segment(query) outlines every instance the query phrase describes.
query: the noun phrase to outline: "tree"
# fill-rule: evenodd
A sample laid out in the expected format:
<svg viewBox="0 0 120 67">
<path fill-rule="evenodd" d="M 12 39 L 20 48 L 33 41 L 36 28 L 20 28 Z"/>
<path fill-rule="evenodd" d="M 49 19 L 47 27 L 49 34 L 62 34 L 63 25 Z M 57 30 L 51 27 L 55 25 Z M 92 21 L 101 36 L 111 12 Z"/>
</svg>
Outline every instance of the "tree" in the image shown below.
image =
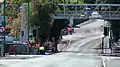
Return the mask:
<svg viewBox="0 0 120 67">
<path fill-rule="evenodd" d="M 56 0 L 57 3 L 64 3 L 71 4 L 75 3 L 79 4 L 80 3 L 84 3 L 84 0 Z"/>
<path fill-rule="evenodd" d="M 84 3 L 93 4 L 97 1 L 95 0 L 84 0 Z"/>
<path fill-rule="evenodd" d="M 41 28 L 39 33 L 42 33 L 38 36 L 41 37 L 43 41 L 43 38 L 45 42 L 49 36 L 50 29 L 52 25 L 52 16 L 54 13 L 56 8 L 57 7 L 53 5 L 55 5 L 53 1 L 47 0 L 37 0 L 39 1 L 35 1 L 37 2 L 35 3 L 33 8 L 31 9 L 33 9 L 31 19 L 31 25 L 34 26 L 35 25 L 36 26 L 40 26 L 40 28 Z"/>
<path fill-rule="evenodd" d="M 31 1 L 32 5 L 32 9 L 31 7 L 32 11 L 31 16 L 32 17 L 31 20 L 31 24 L 32 26 L 37 25 L 35 26 L 40 26 L 41 29 L 39 33 L 41 33 L 39 37 L 43 37 L 42 40 L 43 38 L 45 42 L 46 41 L 50 34 L 50 30 L 52 26 L 53 28 L 53 20 L 52 22 L 53 18 L 54 17 L 52 17 L 57 9 L 61 7 L 56 6 L 58 5 L 56 4 L 63 3 L 82 3 L 85 1 L 83 0 L 39 0 L 33 1 L 34 0 Z M 70 8 L 72 8 L 71 6 Z"/>
<path fill-rule="evenodd" d="M 7 0 L 7 4 L 6 8 L 8 9 L 6 9 L 7 13 L 6 11 L 7 15 L 11 15 L 11 16 L 16 18 L 16 16 L 19 12 L 19 8 L 21 4 L 21 0 Z"/>
<path fill-rule="evenodd" d="M 7 3 L 6 9 L 6 13 L 7 17 L 11 17 L 12 19 L 11 18 L 12 21 L 6 24 L 8 25 L 6 27 L 11 29 L 11 32 L 8 34 L 16 38 L 19 36 L 20 32 L 20 22 L 21 18 L 20 9 L 21 3 L 25 3 L 25 1 L 27 2 L 27 0 L 12 0 L 7 0 L 6 4 Z M 24 25 L 25 23 L 27 28 L 27 15 L 26 17 L 27 13 L 27 6 L 25 7 L 24 16 Z"/>
<path fill-rule="evenodd" d="M 11 29 L 11 32 L 8 34 L 16 38 L 19 36 L 20 32 L 20 24 L 21 16 L 20 18 L 21 13 L 20 15 L 20 9 L 21 3 L 27 3 L 28 0 L 7 0 L 6 4 L 7 2 L 6 10 L 6 14 L 8 17 L 12 17 L 12 21 L 8 23 L 6 27 Z M 24 18 L 24 22 L 26 25 L 26 29 L 27 27 L 27 7 L 25 7 Z"/>
<path fill-rule="evenodd" d="M 19 8 L 21 4 L 21 0 L 6 0 L 6 16 L 9 18 L 10 17 L 12 19 L 10 19 L 10 22 L 7 22 L 7 25 L 6 28 L 8 28 L 10 30 L 10 33 L 7 34 L 12 35 L 13 37 L 17 37 L 19 35 L 19 24 L 21 23 L 19 22 L 20 18 L 19 18 Z M 18 32 L 16 33 L 16 32 Z M 18 34 L 17 34 L 18 33 Z"/>
</svg>

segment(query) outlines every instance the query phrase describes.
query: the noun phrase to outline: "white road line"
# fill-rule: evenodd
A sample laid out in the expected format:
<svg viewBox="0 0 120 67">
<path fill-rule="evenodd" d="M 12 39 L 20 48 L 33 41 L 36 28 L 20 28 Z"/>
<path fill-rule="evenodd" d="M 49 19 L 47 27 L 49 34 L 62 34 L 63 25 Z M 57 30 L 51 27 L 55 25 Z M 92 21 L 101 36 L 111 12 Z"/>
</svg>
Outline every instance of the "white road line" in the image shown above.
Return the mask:
<svg viewBox="0 0 120 67">
<path fill-rule="evenodd" d="M 108 57 L 101 56 L 102 60 L 102 63 L 103 67 L 106 67 L 106 62 L 110 61 L 112 59 Z"/>
<path fill-rule="evenodd" d="M 102 63 L 103 67 L 106 67 L 105 62 L 106 61 L 104 57 L 100 57 L 102 58 Z"/>
</svg>

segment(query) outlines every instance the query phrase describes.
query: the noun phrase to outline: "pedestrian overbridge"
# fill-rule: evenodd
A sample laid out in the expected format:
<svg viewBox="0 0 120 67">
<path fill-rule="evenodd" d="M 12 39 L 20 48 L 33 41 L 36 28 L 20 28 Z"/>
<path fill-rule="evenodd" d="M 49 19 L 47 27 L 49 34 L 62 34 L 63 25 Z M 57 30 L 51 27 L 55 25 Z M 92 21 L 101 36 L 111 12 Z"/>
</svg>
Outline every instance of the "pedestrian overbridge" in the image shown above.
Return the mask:
<svg viewBox="0 0 120 67">
<path fill-rule="evenodd" d="M 56 12 L 54 16 L 55 19 L 72 19 L 70 18 L 75 19 L 102 19 L 106 20 L 104 19 L 109 20 L 116 20 L 120 19 L 120 4 L 58 4 L 58 8 L 59 7 Z"/>
</svg>

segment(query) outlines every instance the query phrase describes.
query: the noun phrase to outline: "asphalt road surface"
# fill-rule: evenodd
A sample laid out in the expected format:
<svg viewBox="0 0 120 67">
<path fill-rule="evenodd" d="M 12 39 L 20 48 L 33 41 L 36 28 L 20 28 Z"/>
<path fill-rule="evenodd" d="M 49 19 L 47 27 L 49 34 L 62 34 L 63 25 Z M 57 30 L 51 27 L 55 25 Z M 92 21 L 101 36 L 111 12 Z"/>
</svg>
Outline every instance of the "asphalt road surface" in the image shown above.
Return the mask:
<svg viewBox="0 0 120 67">
<path fill-rule="evenodd" d="M 51 55 L 46 55 L 40 56 L 42 55 L 36 56 L 32 57 L 34 58 L 18 59 L 1 59 L 0 63 L 0 67 L 119 67 L 120 65 L 119 63 L 120 59 L 119 57 L 113 57 L 99 56 L 99 52 L 101 52 L 95 48 L 98 48 L 101 43 L 101 38 L 103 37 L 102 32 L 103 34 L 101 27 L 100 27 L 103 22 L 102 20 L 94 20 L 94 23 L 93 21 L 88 23 L 88 21 L 84 26 L 80 26 L 80 28 L 75 29 L 75 33 L 69 37 L 68 35 L 66 38 L 66 39 L 70 39 L 71 44 L 70 42 L 68 49 L 67 49 L 64 51 L 63 52 Z"/>
</svg>

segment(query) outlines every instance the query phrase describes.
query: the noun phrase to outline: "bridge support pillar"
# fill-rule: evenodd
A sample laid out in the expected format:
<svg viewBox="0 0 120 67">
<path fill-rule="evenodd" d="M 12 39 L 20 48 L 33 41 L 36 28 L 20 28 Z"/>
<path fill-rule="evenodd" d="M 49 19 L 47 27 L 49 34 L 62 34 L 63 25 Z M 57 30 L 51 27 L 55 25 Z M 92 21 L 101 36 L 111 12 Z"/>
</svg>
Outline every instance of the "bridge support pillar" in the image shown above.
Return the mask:
<svg viewBox="0 0 120 67">
<path fill-rule="evenodd" d="M 72 26 L 73 26 L 74 22 L 74 20 L 75 19 L 71 18 L 69 20 L 69 25 Z"/>
</svg>

